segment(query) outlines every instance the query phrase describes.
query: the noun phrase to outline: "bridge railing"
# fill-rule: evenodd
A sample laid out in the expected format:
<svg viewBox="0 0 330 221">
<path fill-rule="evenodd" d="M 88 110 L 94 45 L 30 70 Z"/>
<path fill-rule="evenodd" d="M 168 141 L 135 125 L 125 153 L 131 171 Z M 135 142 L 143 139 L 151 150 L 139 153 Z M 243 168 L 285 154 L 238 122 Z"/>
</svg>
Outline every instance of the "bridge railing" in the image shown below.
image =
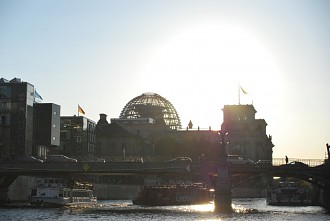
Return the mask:
<svg viewBox="0 0 330 221">
<path fill-rule="evenodd" d="M 324 163 L 324 159 L 305 159 L 293 158 L 289 158 L 288 161 L 289 163 L 295 161 L 301 162 L 306 164 L 312 167 L 320 165 Z M 277 166 L 281 165 L 286 164 L 285 158 L 273 158 L 272 160 L 273 166 Z"/>
</svg>

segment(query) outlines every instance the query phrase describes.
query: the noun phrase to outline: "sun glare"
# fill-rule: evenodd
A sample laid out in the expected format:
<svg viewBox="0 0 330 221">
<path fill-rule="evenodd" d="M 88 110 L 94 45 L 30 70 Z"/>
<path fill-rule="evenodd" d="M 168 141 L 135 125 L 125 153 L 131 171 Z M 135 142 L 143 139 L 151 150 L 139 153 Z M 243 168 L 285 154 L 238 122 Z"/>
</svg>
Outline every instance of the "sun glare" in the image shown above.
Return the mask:
<svg viewBox="0 0 330 221">
<path fill-rule="evenodd" d="M 219 127 L 219 122 L 214 122 L 215 116 L 221 114 L 215 110 L 213 115 L 203 113 L 202 107 L 214 108 L 218 110 L 225 104 L 238 104 L 238 97 L 237 86 L 239 82 L 245 90 L 249 93 L 250 97 L 242 97 L 241 102 L 251 104 L 253 99 L 263 99 L 269 88 L 268 82 L 274 83 L 277 79 L 276 70 L 274 60 L 261 40 L 254 34 L 246 29 L 236 25 L 220 23 L 205 23 L 184 28 L 179 30 L 171 35 L 154 49 L 154 54 L 149 58 L 144 71 L 148 69 L 151 81 L 163 82 L 164 85 L 172 85 L 173 88 L 178 88 L 171 93 L 176 93 L 180 90 L 189 93 L 185 105 L 189 111 L 194 110 L 188 106 L 196 103 L 196 99 L 201 94 L 208 95 L 207 99 L 199 100 L 201 107 L 194 116 L 198 116 L 196 120 L 199 125 L 203 124 L 204 127 L 211 126 Z M 189 114 L 182 113 L 179 115 L 189 118 Z M 190 119 L 182 119 L 183 124 L 187 121 Z M 177 82 L 173 86 L 173 81 Z"/>
</svg>

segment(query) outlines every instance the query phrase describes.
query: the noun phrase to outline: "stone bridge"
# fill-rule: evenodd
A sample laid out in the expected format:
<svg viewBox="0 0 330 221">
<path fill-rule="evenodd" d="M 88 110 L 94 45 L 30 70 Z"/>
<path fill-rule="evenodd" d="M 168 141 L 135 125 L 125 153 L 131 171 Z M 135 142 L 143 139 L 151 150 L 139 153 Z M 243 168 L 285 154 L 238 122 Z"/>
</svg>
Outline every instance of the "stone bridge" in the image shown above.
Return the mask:
<svg viewBox="0 0 330 221">
<path fill-rule="evenodd" d="M 262 177 L 295 177 L 306 181 L 324 190 L 326 195 L 325 204 L 329 209 L 330 201 L 330 166 L 324 165 L 303 168 L 286 165 L 273 166 L 243 165 L 231 165 L 216 163 L 190 163 L 184 162 L 172 163 L 160 162 L 162 163 L 150 162 L 109 162 L 105 163 L 101 162 L 97 162 L 87 163 L 80 162 L 76 163 L 0 163 L 0 189 L 2 194 L 18 176 L 24 175 L 33 176 L 70 176 L 79 174 L 100 176 L 103 175 L 149 175 L 170 173 L 175 174 L 183 174 L 198 175 L 205 178 L 209 178 L 214 181 L 213 184 L 218 193 L 226 192 L 226 197 L 230 197 L 229 203 L 231 200 L 231 191 L 232 185 L 231 178 L 241 176 L 246 180 Z"/>
</svg>

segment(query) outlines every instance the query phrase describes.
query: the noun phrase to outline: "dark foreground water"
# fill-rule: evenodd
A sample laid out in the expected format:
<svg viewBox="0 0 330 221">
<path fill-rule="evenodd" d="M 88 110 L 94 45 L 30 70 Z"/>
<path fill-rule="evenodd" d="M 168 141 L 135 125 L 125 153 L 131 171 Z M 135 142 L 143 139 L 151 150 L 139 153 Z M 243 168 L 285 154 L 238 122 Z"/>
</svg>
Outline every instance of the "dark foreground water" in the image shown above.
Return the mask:
<svg viewBox="0 0 330 221">
<path fill-rule="evenodd" d="M 243 221 L 268 220 L 289 221 L 287 220 L 316 221 L 330 221 L 330 215 L 323 208 L 314 206 L 312 207 L 278 207 L 266 205 L 265 199 L 233 199 L 233 204 L 234 212 L 230 214 L 218 214 L 214 213 L 214 204 L 183 206 L 149 207 L 139 206 L 133 205 L 129 200 L 119 201 L 100 201 L 96 206 L 83 208 L 65 207 L 67 208 L 31 208 L 27 206 L 0 208 L 0 221 L 15 220 L 31 220 L 35 221 L 44 220 L 50 220 L 64 221 L 75 220 L 79 221 L 102 220 L 163 220 L 219 220 L 223 221 L 230 220 Z"/>
</svg>

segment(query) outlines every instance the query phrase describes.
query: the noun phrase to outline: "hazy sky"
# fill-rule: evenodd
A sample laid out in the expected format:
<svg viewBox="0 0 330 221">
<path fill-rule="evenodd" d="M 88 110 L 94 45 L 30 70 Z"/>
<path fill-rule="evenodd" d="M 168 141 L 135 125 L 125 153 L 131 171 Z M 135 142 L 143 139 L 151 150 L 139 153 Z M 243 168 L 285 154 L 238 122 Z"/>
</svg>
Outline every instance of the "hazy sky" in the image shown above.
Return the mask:
<svg viewBox="0 0 330 221">
<path fill-rule="evenodd" d="M 95 0 L 91 1 L 77 0 L 0 0 L 0 76 L 9 80 L 16 77 L 34 85 L 45 103 L 55 103 L 61 105 L 61 116 L 76 115 L 78 103 L 84 110 L 87 117 L 97 122 L 101 113 L 108 114 L 108 119 L 119 117 L 121 111 L 127 102 L 145 92 L 154 92 L 169 100 L 178 111 L 184 129 L 191 119 L 195 127 L 219 129 L 222 122 L 222 105 L 238 103 L 238 82 L 249 95 L 241 95 L 241 104 L 254 104 L 257 111 L 256 118 L 265 119 L 268 124 L 267 133 L 273 136 L 274 149 L 273 156 L 278 157 L 321 159 L 325 157 L 325 144 L 330 141 L 330 103 L 328 86 L 330 82 L 330 1 L 302 0 L 247 1 L 169 0 L 164 1 L 128 0 Z"/>
</svg>

